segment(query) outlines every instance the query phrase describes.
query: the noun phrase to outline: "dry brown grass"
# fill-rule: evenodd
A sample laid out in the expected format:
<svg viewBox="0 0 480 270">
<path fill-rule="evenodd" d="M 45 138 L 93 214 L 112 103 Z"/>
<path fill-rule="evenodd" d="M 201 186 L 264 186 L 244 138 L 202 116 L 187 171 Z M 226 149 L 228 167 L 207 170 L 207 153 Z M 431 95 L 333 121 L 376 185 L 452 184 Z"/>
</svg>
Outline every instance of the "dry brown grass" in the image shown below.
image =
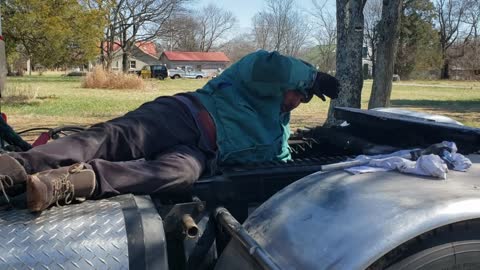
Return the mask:
<svg viewBox="0 0 480 270">
<path fill-rule="evenodd" d="M 14 84 L 7 84 L 2 94 L 2 101 L 8 103 L 16 104 L 17 103 L 23 104 L 24 103 L 28 103 L 36 101 L 38 94 L 39 88 L 33 85 L 21 84 L 12 83 Z"/>
<path fill-rule="evenodd" d="M 133 74 L 126 74 L 119 72 L 113 72 L 105 71 L 101 66 L 95 66 L 92 72 L 89 72 L 82 82 L 82 88 L 92 88 L 115 89 L 145 89 L 145 84 L 143 79 Z"/>
</svg>

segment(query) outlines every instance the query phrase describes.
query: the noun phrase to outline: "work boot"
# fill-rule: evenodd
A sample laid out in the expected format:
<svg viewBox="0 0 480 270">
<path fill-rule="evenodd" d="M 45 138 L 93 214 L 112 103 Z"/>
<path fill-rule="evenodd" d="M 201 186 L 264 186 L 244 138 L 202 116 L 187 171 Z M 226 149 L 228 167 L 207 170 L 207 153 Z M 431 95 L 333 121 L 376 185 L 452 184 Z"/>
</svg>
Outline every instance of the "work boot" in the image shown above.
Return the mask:
<svg viewBox="0 0 480 270">
<path fill-rule="evenodd" d="M 0 155 L 0 188 L 6 200 L 9 201 L 8 195 L 7 194 L 7 190 L 17 184 L 22 184 L 26 182 L 28 176 L 24 168 L 17 160 L 12 157 L 8 155 Z"/>
<path fill-rule="evenodd" d="M 75 199 L 86 199 L 92 196 L 96 186 L 96 178 L 93 170 L 85 168 L 85 163 L 79 163 L 68 167 L 62 167 L 57 169 L 49 170 L 34 174 L 29 176 L 27 182 L 27 206 L 30 211 L 35 212 L 43 211 L 53 204 L 57 204 L 58 207 L 61 200 L 66 204 L 70 204 Z"/>
</svg>

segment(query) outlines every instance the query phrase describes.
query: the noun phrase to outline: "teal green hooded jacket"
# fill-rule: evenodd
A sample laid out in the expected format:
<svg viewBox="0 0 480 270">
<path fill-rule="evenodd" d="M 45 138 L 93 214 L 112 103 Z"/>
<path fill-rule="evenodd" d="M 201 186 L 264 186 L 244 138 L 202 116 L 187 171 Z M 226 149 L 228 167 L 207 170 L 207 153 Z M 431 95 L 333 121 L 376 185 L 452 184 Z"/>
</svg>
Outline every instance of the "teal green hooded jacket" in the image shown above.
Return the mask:
<svg viewBox="0 0 480 270">
<path fill-rule="evenodd" d="M 211 80 L 202 88 L 191 94 L 197 97 L 211 115 L 216 127 L 219 164 L 250 163 L 269 161 L 285 161 L 291 158 L 288 146 L 290 113 L 281 113 L 281 107 L 284 93 L 288 90 L 295 90 L 306 94 L 306 89 L 312 87 L 316 74 L 315 68 L 308 64 L 298 59 L 281 55 L 277 52 L 257 51 L 246 56 L 225 70 L 217 77 Z"/>
</svg>

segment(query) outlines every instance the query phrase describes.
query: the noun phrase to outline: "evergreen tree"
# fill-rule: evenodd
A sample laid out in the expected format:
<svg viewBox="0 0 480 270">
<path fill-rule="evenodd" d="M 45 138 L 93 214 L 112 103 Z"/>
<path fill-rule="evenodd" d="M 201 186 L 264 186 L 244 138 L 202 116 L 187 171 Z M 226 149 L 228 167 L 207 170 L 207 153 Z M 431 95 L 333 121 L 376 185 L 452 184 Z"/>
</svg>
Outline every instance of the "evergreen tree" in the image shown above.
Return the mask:
<svg viewBox="0 0 480 270">
<path fill-rule="evenodd" d="M 403 79 L 409 79 L 413 71 L 425 71 L 439 68 L 441 64 L 441 54 L 438 34 L 434 27 L 435 9 L 434 4 L 429 0 L 405 0 L 403 4 L 401 23 L 400 36 L 396 60 L 395 69 L 396 73 Z"/>
</svg>

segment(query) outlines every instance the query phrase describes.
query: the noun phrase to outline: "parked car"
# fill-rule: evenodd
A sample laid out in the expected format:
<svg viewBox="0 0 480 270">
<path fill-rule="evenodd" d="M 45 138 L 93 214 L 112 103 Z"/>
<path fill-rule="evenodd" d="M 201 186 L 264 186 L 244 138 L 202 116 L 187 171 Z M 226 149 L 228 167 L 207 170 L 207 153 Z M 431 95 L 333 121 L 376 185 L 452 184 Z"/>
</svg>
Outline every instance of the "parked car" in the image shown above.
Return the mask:
<svg viewBox="0 0 480 270">
<path fill-rule="evenodd" d="M 164 80 L 167 76 L 168 78 L 168 71 L 165 65 L 146 65 L 140 70 L 138 75 L 145 79 L 146 78 L 156 78 L 162 80 Z"/>
<path fill-rule="evenodd" d="M 188 78 L 192 78 L 199 79 L 206 78 L 207 76 L 205 72 L 195 70 L 193 67 L 189 66 L 184 66 L 184 67 L 173 69 L 168 69 L 169 77 L 173 79 Z"/>
<path fill-rule="evenodd" d="M 212 75 L 212 78 L 215 78 L 219 76 L 224 70 L 225 69 L 218 68 L 216 72 Z"/>
</svg>

